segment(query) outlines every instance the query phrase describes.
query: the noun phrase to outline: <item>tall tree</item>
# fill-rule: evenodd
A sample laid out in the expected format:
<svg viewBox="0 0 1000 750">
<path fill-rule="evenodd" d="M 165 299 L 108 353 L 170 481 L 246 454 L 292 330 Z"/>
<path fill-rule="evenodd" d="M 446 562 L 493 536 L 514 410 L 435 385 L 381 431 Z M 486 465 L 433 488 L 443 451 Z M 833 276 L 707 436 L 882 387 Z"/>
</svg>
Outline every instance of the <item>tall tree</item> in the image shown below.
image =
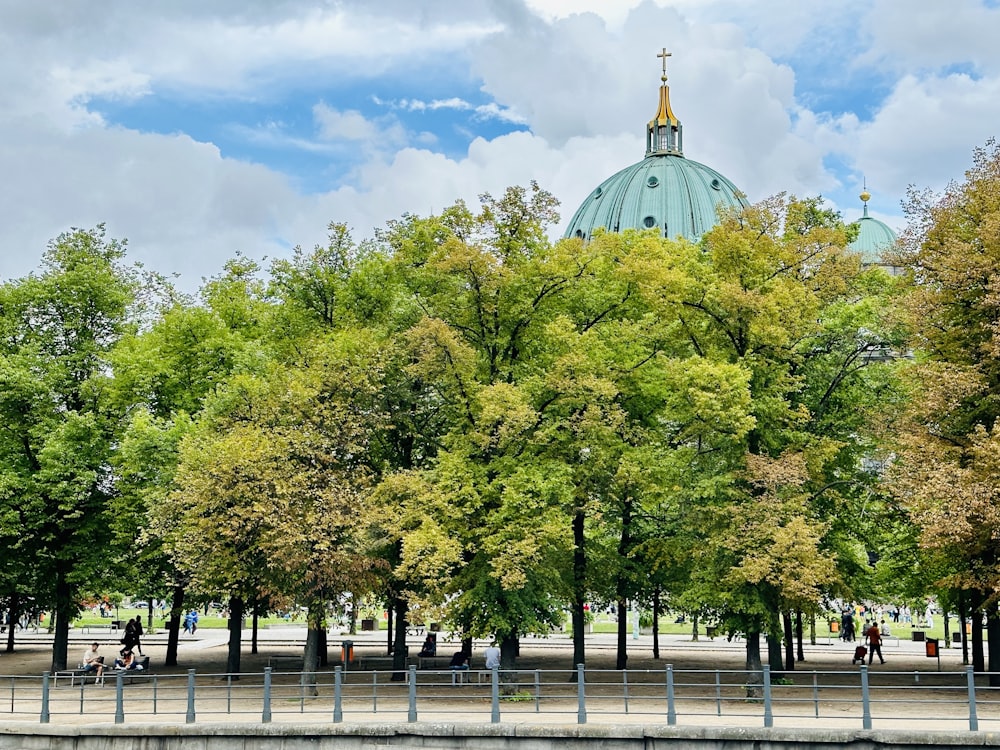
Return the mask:
<svg viewBox="0 0 1000 750">
<path fill-rule="evenodd" d="M 124 265 L 125 244 L 106 237 L 102 225 L 92 230 L 74 230 L 59 236 L 46 247 L 40 273 L 2 284 L 0 291 L 0 416 L 2 423 L 2 497 L 4 526 L 14 522 L 20 527 L 16 542 L 3 533 L 4 558 L 32 558 L 39 580 L 49 582 L 51 589 L 36 592 L 56 617 L 51 669 L 66 668 L 69 623 L 78 611 L 81 594 L 103 584 L 113 555 L 107 535 L 109 500 L 113 492 L 110 457 L 121 428 L 121 415 L 108 404 L 108 352 L 129 329 L 129 312 L 139 287 L 138 276 Z"/>
<path fill-rule="evenodd" d="M 896 262 L 908 269 L 914 282 L 909 301 L 914 337 L 911 343 L 916 355 L 911 369 L 916 396 L 900 428 L 894 472 L 896 495 L 920 527 L 922 545 L 947 561 L 939 583 L 964 593 L 963 599 L 973 604 L 976 618 L 988 615 L 990 646 L 1000 645 L 1000 616 L 997 611 L 996 592 L 1000 586 L 1000 518 L 997 513 L 997 418 L 1000 413 L 1000 296 L 1000 232 L 1000 146 L 993 140 L 973 152 L 973 163 L 962 182 L 950 184 L 942 196 L 912 191 L 907 208 L 910 218 Z M 989 671 L 1000 671 L 1000 648 L 989 648 Z"/>
</svg>

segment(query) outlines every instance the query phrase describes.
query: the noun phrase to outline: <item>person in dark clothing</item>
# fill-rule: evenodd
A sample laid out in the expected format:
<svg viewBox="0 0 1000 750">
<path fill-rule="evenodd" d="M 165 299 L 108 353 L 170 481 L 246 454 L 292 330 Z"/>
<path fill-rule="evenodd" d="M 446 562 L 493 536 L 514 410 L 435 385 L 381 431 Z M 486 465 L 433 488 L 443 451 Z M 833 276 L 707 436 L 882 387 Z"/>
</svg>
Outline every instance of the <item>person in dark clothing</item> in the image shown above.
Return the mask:
<svg viewBox="0 0 1000 750">
<path fill-rule="evenodd" d="M 449 664 L 449 669 L 458 670 L 469 670 L 469 656 L 463 651 L 459 651 L 454 653 Z"/>
</svg>

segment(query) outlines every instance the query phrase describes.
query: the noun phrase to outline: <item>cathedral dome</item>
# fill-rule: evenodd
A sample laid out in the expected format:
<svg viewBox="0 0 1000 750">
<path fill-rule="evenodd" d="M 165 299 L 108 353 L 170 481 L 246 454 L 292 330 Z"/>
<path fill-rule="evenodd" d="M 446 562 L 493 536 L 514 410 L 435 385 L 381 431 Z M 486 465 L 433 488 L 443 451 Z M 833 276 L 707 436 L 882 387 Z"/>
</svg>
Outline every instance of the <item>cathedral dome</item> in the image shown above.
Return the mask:
<svg viewBox="0 0 1000 750">
<path fill-rule="evenodd" d="M 645 158 L 610 177 L 593 190 L 573 215 L 564 236 L 589 239 L 598 227 L 617 232 L 629 229 L 658 229 L 664 237 L 672 238 L 679 235 L 694 241 L 718 223 L 720 210 L 738 209 L 746 205 L 745 197 L 727 178 L 708 166 L 685 158 L 682 151 L 682 125 L 671 110 L 666 72 L 666 58 L 671 55 L 664 50 L 657 56 L 663 59 L 659 106 L 656 116 L 647 125 L 647 146 Z"/>
<path fill-rule="evenodd" d="M 849 245 L 849 249 L 860 254 L 863 263 L 867 265 L 884 265 L 882 257 L 884 252 L 890 249 L 896 244 L 897 234 L 885 223 L 868 215 L 868 208 L 867 203 L 871 196 L 865 189 L 860 196 L 864 206 L 862 217 L 856 222 L 859 226 L 859 232 L 857 238 Z"/>
</svg>

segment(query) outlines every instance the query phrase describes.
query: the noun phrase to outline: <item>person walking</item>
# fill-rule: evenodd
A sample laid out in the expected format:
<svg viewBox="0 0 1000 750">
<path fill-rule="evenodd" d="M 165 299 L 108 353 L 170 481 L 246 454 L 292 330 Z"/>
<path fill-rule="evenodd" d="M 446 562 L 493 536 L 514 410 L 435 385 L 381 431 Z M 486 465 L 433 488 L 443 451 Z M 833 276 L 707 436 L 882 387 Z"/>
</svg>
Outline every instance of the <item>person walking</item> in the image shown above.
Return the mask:
<svg viewBox="0 0 1000 750">
<path fill-rule="evenodd" d="M 872 663 L 877 652 L 881 664 L 886 663 L 881 650 L 881 634 L 880 629 L 877 623 L 872 621 L 870 625 L 865 632 L 866 639 L 869 647 L 868 660 L 869 667 Z"/>
</svg>

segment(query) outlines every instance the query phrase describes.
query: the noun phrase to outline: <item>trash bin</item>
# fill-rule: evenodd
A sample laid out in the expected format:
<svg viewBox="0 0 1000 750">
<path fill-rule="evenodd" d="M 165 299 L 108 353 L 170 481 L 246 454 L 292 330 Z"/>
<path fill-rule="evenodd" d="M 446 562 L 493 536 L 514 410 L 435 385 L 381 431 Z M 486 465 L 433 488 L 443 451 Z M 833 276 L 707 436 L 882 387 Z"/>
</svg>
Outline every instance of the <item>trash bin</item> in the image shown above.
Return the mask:
<svg viewBox="0 0 1000 750">
<path fill-rule="evenodd" d="M 352 640 L 344 640 L 342 643 L 342 647 L 341 660 L 344 666 L 345 666 L 354 661 L 354 653 L 353 649 L 354 645 Z"/>
<path fill-rule="evenodd" d="M 927 638 L 925 642 L 925 656 L 932 658 L 937 658 L 939 655 L 938 651 L 939 643 L 939 639 L 933 638 Z"/>
<path fill-rule="evenodd" d="M 362 631 L 375 631 L 375 620 L 370 618 L 363 618 L 361 623 Z"/>
<path fill-rule="evenodd" d="M 829 630 L 831 634 L 835 634 L 839 633 L 840 629 L 840 622 L 836 620 L 831 620 L 829 624 Z"/>
<path fill-rule="evenodd" d="M 912 630 L 912 640 L 915 642 L 921 641 L 925 641 L 925 632 L 920 630 Z"/>
</svg>

